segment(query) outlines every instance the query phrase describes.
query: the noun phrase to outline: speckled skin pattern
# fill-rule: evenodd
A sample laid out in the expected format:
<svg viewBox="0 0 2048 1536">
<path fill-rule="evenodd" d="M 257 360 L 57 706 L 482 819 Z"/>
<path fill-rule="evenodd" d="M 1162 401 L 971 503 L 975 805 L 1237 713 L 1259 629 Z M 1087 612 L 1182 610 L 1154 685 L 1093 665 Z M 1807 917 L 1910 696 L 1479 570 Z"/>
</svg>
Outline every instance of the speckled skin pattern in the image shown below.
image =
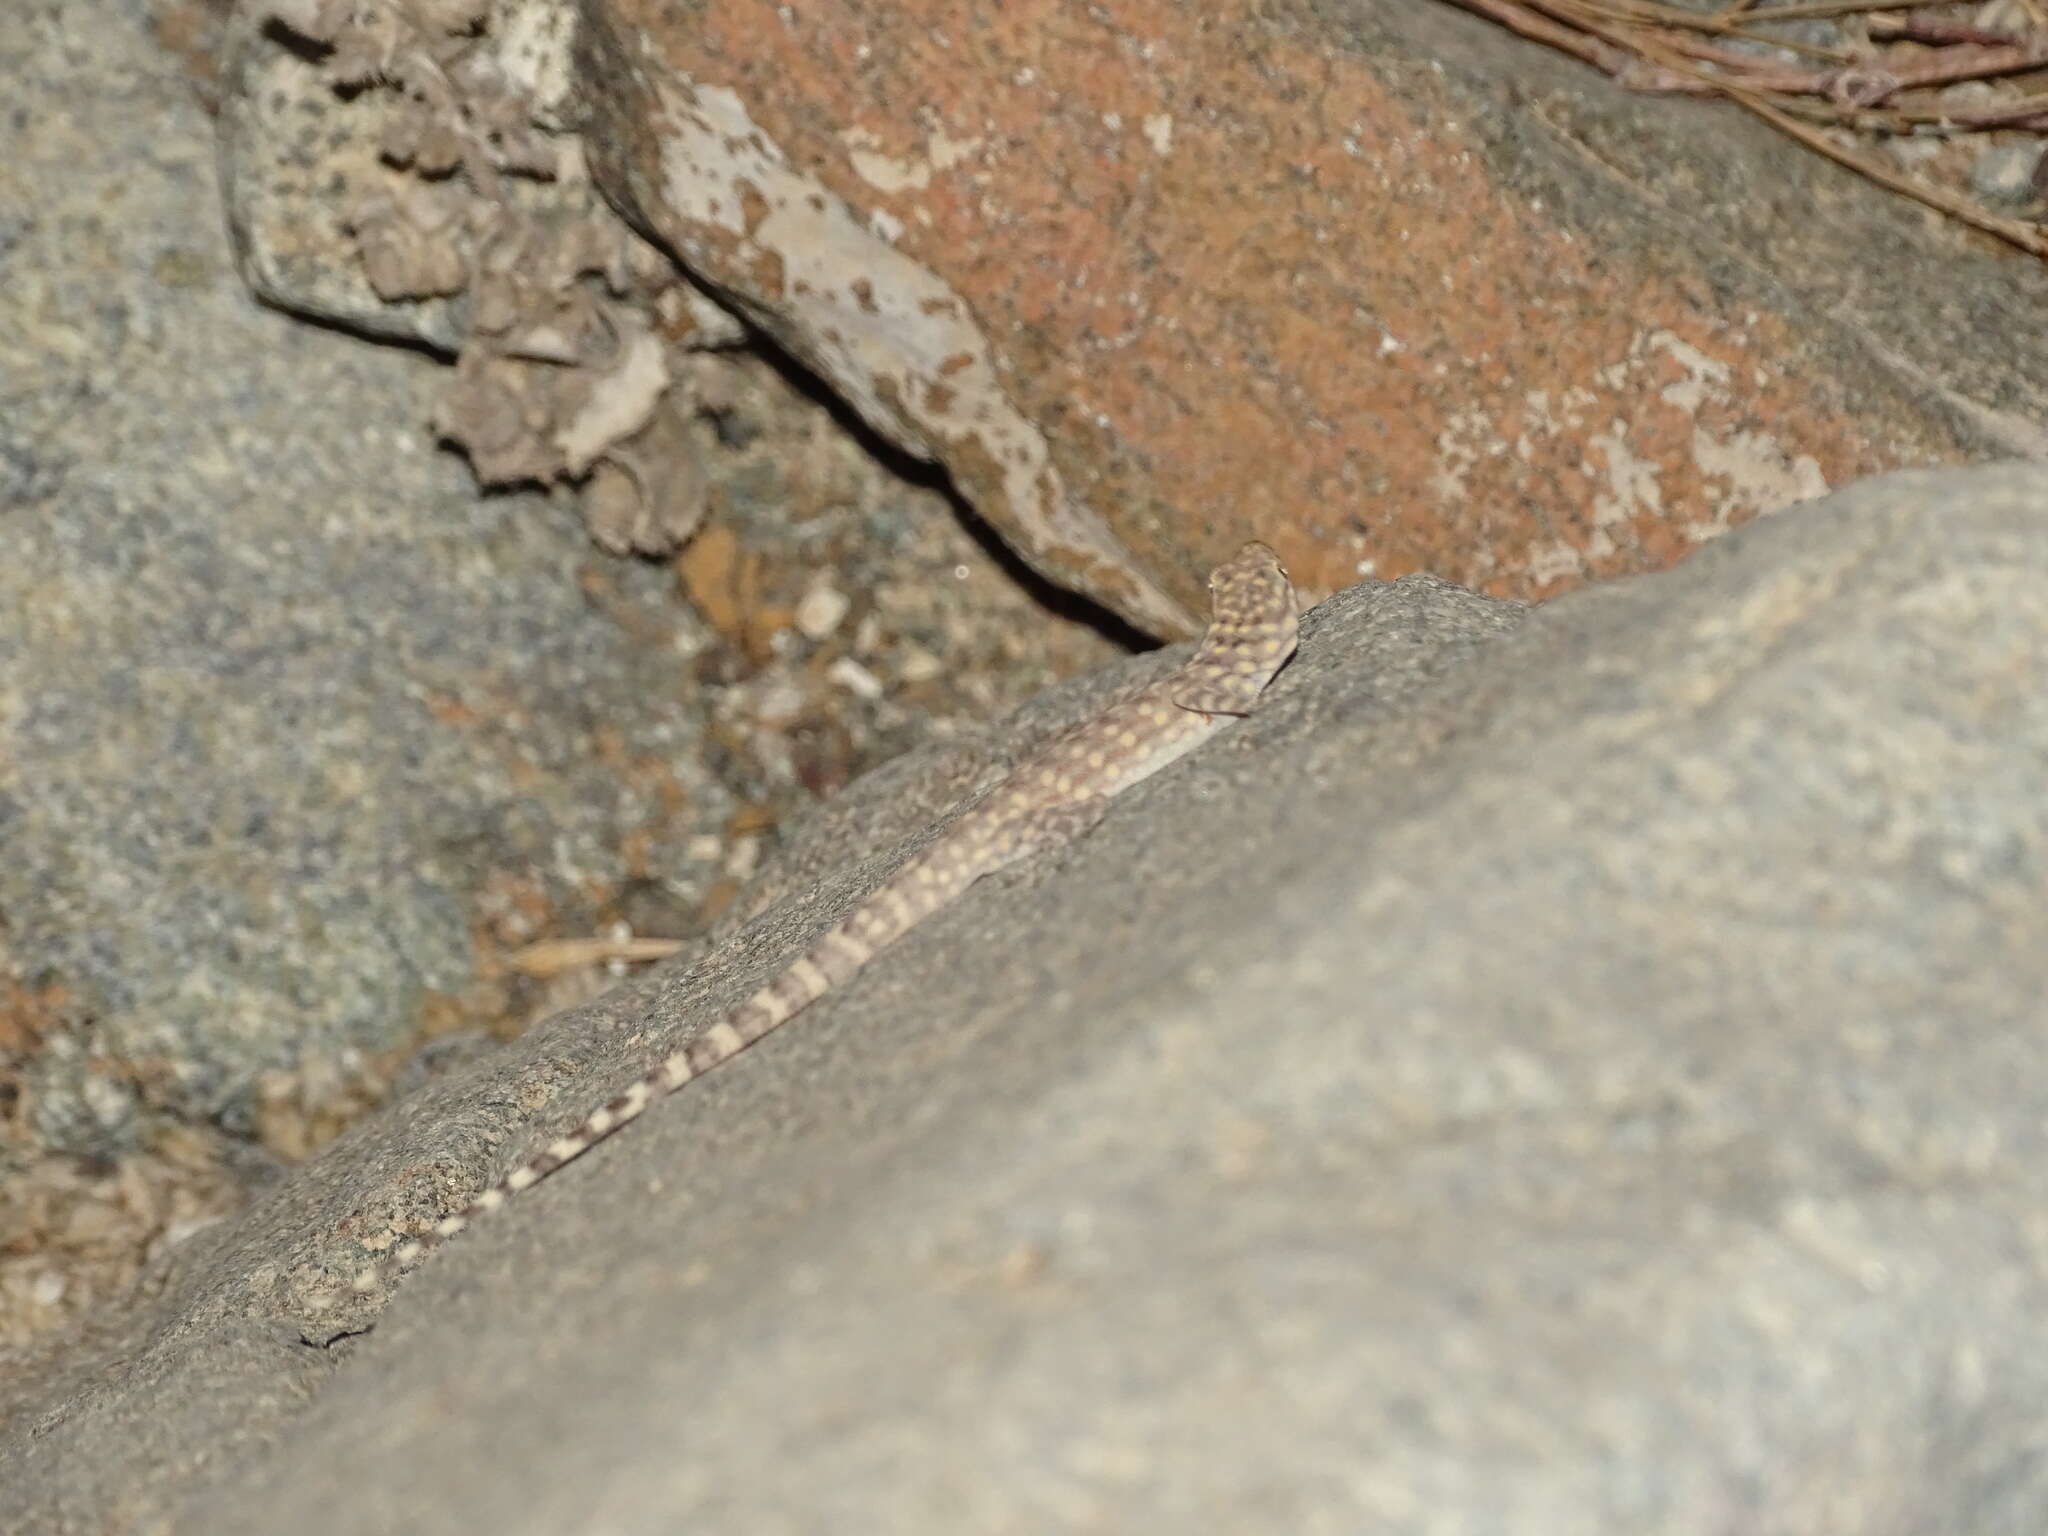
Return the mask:
<svg viewBox="0 0 2048 1536">
<path fill-rule="evenodd" d="M 669 1094 L 740 1053 L 830 991 L 845 984 L 878 954 L 987 874 L 1083 835 L 1106 813 L 1111 798 L 1166 766 L 1251 709 L 1295 649 L 1297 612 L 1293 589 L 1274 553 L 1261 543 L 1250 543 L 1210 575 L 1213 618 L 1194 654 L 1181 668 L 1115 702 L 1098 715 L 1055 738 L 955 821 L 939 841 L 917 856 L 754 995 L 649 1070 L 645 1075 L 429 1231 L 408 1239 L 354 1279 L 357 1292 L 376 1292 L 440 1243 L 577 1157 Z"/>
</svg>

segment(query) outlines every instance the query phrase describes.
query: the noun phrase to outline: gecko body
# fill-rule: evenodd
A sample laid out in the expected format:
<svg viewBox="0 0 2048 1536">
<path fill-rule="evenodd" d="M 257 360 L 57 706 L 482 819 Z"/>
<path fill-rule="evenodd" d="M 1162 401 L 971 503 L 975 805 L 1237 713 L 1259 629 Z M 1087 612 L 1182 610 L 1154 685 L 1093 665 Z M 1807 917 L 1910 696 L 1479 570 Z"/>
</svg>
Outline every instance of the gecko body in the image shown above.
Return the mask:
<svg viewBox="0 0 2048 1536">
<path fill-rule="evenodd" d="M 937 841 L 912 859 L 751 997 L 651 1068 L 641 1078 L 432 1229 L 402 1242 L 355 1278 L 355 1291 L 373 1292 L 435 1247 L 569 1162 L 673 1092 L 734 1057 L 864 968 L 873 958 L 985 876 L 1083 835 L 1105 814 L 1113 797 L 1163 768 L 1251 709 L 1296 647 L 1296 610 L 1293 589 L 1272 550 L 1253 542 L 1211 573 L 1212 621 L 1188 662 L 1056 737 L 960 815 Z"/>
</svg>

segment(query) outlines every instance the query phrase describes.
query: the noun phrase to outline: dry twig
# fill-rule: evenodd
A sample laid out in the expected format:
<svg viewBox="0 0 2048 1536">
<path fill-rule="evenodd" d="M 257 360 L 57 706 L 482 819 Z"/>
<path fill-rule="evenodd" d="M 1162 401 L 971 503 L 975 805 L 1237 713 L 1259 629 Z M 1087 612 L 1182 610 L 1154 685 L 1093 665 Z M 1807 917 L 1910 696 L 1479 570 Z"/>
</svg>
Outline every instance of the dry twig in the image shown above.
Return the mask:
<svg viewBox="0 0 2048 1536">
<path fill-rule="evenodd" d="M 1736 0 L 1713 13 L 1688 12 L 1657 0 L 1450 0 L 1460 7 L 1591 64 L 1633 91 L 1723 96 L 1817 152 L 1866 178 L 2036 255 L 2048 256 L 2048 234 L 2031 222 L 1995 214 L 1969 197 L 1843 145 L 1827 128 L 1906 133 L 1923 124 L 1962 132 L 1998 129 L 2039 130 L 2048 125 L 2048 95 L 2038 91 L 1966 105 L 1933 100 L 1896 100 L 1909 93 L 2048 70 L 2048 0 L 2019 0 L 2037 30 L 2024 36 L 1942 16 L 1922 0 L 1795 0 L 1774 6 Z M 1863 15 L 1869 37 L 1894 46 L 1870 57 L 1788 43 L 1759 30 L 1775 22 Z M 1828 68 L 1775 63 L 1712 38 L 1769 45 L 1828 61 Z"/>
</svg>

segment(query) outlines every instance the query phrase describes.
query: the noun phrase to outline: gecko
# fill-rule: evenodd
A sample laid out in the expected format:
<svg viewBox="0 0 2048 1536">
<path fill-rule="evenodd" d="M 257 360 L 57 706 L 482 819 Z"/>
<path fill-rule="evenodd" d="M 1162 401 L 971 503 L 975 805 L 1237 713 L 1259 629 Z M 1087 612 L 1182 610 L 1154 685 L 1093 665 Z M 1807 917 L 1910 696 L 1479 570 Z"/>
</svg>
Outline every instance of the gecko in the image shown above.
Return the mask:
<svg viewBox="0 0 2048 1536">
<path fill-rule="evenodd" d="M 1105 815 L 1112 798 L 1171 763 L 1250 710 L 1297 647 L 1295 591 L 1275 554 L 1255 541 L 1210 573 L 1212 619 L 1189 659 L 1177 669 L 1115 700 L 1097 715 L 1055 736 L 984 796 L 970 802 L 941 834 L 758 991 L 646 1072 L 641 1078 L 431 1229 L 404 1240 L 353 1279 L 356 1293 L 376 1292 L 484 1214 L 494 1212 L 682 1087 L 733 1058 L 833 990 L 844 986 L 874 958 L 985 876 L 1083 836 Z"/>
</svg>

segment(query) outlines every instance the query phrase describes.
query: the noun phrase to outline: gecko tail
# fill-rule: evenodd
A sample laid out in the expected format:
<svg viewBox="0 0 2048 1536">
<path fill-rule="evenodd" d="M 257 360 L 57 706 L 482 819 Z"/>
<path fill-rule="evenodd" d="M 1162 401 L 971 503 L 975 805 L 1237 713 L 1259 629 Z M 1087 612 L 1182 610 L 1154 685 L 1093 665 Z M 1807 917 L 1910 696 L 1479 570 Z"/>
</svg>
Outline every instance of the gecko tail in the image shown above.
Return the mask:
<svg viewBox="0 0 2048 1536">
<path fill-rule="evenodd" d="M 400 1243 L 377 1262 L 357 1272 L 351 1287 L 358 1295 L 382 1292 L 439 1246 L 462 1232 L 479 1217 L 498 1210 L 514 1195 L 532 1186 L 644 1113 L 649 1106 L 693 1076 L 680 1051 L 652 1069 L 602 1107 L 591 1112 L 574 1130 L 555 1140 L 473 1199 L 466 1207 L 441 1219 L 431 1228 Z"/>
<path fill-rule="evenodd" d="M 509 1199 L 538 1183 L 645 1113 L 652 1105 L 742 1051 L 819 996 L 831 982 L 825 967 L 827 943 L 821 944 L 742 1005 L 685 1046 L 673 1052 L 605 1105 L 589 1113 L 573 1130 L 551 1142 L 476 1197 L 467 1206 L 403 1242 L 355 1276 L 351 1287 L 358 1296 L 381 1292 L 442 1244 L 458 1235 L 481 1216 L 499 1210 Z"/>
</svg>

